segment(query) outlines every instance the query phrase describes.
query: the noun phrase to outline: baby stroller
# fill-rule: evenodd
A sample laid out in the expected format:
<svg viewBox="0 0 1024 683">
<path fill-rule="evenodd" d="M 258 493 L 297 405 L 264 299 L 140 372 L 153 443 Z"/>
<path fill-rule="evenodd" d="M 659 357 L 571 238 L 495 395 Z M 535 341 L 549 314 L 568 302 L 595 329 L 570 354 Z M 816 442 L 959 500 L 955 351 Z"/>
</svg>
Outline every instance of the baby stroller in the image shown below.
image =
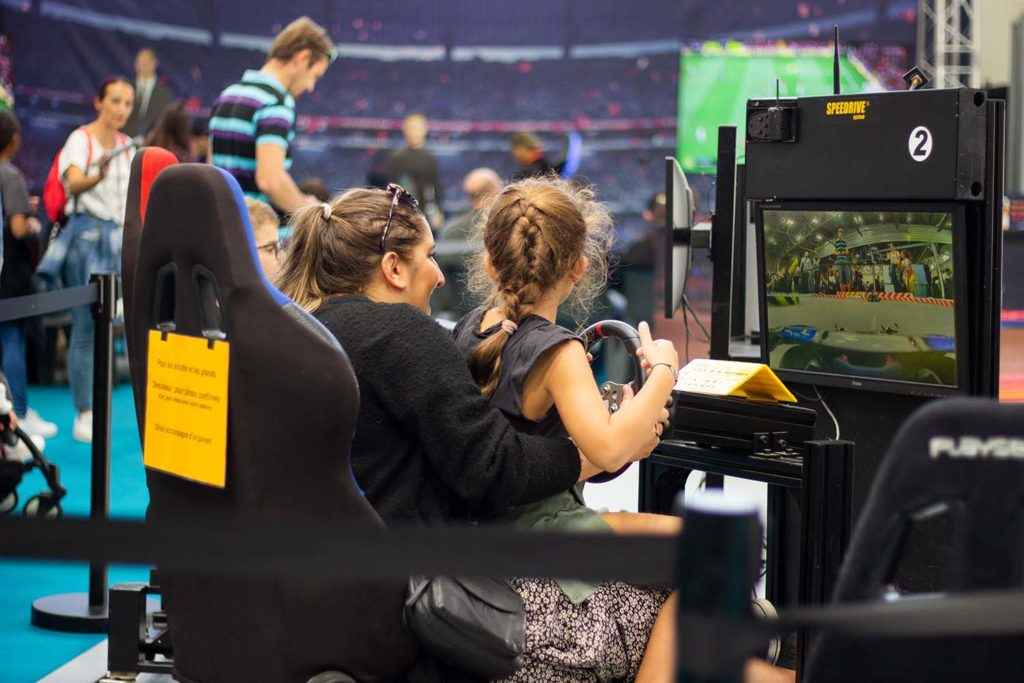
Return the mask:
<svg viewBox="0 0 1024 683">
<path fill-rule="evenodd" d="M 11 429 L 9 418 L 5 415 L 0 417 L 0 514 L 9 514 L 18 506 L 18 497 L 17 488 L 25 474 L 37 469 L 41 472 L 49 489 L 34 496 L 27 501 L 23 510 L 24 515 L 30 517 L 57 518 L 62 515 L 61 500 L 67 492 L 60 484 L 58 468 L 46 459 L 26 433 L 19 428 Z M 24 462 L 10 458 L 11 449 L 19 440 L 26 446 L 31 455 L 30 459 Z"/>
</svg>

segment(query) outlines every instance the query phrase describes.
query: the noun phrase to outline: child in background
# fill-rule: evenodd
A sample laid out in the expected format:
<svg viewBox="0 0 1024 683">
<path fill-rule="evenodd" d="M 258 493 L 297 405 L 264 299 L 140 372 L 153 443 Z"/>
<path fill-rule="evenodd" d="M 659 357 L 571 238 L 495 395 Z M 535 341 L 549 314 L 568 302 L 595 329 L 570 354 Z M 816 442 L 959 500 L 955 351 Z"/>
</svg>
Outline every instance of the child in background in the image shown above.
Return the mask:
<svg viewBox="0 0 1024 683">
<path fill-rule="evenodd" d="M 280 269 L 283 256 L 278 235 L 279 221 L 277 214 L 270 205 L 262 201 L 246 197 L 245 201 L 253 231 L 260 265 L 267 279 L 273 281 Z"/>
<path fill-rule="evenodd" d="M 38 199 L 29 196 L 24 175 L 11 161 L 20 146 L 20 126 L 13 112 L 0 109 L 0 193 L 2 197 L 3 219 L 3 264 L 0 273 L 0 299 L 30 295 L 34 293 L 32 278 L 34 266 L 34 254 L 41 226 L 34 214 Z M 24 432 L 42 439 L 56 436 L 58 426 L 44 420 L 28 406 L 26 356 L 25 348 L 27 320 L 0 321 L 0 344 L 2 348 L 3 370 L 8 379 L 11 391 L 10 396 L 17 419 Z"/>
</svg>

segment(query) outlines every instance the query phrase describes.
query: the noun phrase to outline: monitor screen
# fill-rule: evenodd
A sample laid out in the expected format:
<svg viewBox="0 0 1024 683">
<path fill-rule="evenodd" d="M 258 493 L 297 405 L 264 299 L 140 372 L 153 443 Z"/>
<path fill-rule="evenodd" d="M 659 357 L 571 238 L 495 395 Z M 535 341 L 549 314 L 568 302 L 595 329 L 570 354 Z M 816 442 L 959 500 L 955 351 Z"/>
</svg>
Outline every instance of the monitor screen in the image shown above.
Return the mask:
<svg viewBox="0 0 1024 683">
<path fill-rule="evenodd" d="M 959 237 L 962 224 L 960 209 L 950 206 L 878 209 L 826 207 L 788 204 L 761 208 L 763 301 L 768 365 L 786 378 L 814 383 L 899 389 L 900 385 L 928 393 L 949 393 L 959 387 L 966 334 L 960 334 L 963 297 L 957 295 Z"/>
</svg>

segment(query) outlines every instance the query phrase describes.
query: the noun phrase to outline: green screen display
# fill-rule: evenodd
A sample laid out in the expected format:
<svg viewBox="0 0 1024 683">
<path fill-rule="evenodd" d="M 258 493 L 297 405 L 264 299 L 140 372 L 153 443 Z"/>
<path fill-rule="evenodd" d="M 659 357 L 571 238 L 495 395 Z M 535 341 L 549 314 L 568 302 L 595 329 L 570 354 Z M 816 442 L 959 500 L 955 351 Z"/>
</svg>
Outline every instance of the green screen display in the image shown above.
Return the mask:
<svg viewBox="0 0 1024 683">
<path fill-rule="evenodd" d="M 779 80 L 780 97 L 819 96 L 833 94 L 833 59 L 831 49 L 824 46 L 816 48 L 794 47 L 781 44 L 754 47 L 741 43 L 706 42 L 700 45 L 683 48 L 681 55 L 678 102 L 677 159 L 685 172 L 714 173 L 717 154 L 717 132 L 720 125 L 736 125 L 738 142 L 744 140 L 746 103 L 748 99 L 775 97 L 775 82 Z M 882 89 L 881 84 L 855 56 L 847 54 L 840 58 L 840 84 L 843 93 L 875 92 Z M 742 159 L 742 151 L 737 149 L 738 157 Z"/>
</svg>

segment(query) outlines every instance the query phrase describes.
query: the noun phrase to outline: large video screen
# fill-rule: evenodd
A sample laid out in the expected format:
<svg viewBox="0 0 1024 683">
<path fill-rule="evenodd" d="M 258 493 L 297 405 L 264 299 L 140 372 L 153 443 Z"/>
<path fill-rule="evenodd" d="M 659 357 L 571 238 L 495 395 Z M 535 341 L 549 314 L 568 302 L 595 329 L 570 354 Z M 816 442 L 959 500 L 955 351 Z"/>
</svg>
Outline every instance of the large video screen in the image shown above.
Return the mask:
<svg viewBox="0 0 1024 683">
<path fill-rule="evenodd" d="M 854 387 L 863 381 L 906 382 L 941 388 L 958 387 L 958 339 L 956 286 L 956 214 L 954 209 L 905 211 L 797 209 L 787 207 L 762 209 L 766 344 L 772 369 L 846 378 Z"/>
<path fill-rule="evenodd" d="M 678 95 L 677 159 L 686 173 L 714 173 L 716 168 L 718 129 L 720 125 L 738 126 L 741 141 L 744 136 L 747 99 L 755 97 L 774 97 L 778 78 L 781 98 L 826 95 L 833 93 L 833 52 L 829 43 L 799 44 L 777 41 L 744 42 L 732 41 L 707 41 L 684 46 L 681 53 Z M 842 93 L 862 93 L 905 88 L 900 76 L 909 66 L 910 57 L 905 47 L 889 45 L 866 44 L 842 50 L 840 62 L 840 84 Z"/>
</svg>

